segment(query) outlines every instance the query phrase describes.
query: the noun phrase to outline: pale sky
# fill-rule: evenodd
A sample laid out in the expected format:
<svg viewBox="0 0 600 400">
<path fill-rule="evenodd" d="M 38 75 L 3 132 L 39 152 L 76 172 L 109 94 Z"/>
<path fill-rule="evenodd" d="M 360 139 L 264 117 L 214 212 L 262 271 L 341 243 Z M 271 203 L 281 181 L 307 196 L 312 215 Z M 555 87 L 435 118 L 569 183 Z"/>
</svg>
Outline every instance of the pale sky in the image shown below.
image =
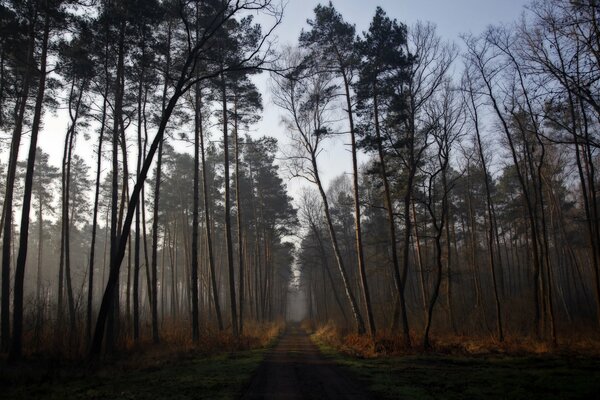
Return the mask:
<svg viewBox="0 0 600 400">
<path fill-rule="evenodd" d="M 382 0 L 378 1 L 360 0 L 336 0 L 331 2 L 347 21 L 355 24 L 358 32 L 367 30 L 376 7 L 381 6 L 389 16 L 410 26 L 419 20 L 432 22 L 437 25 L 439 34 L 444 38 L 460 43 L 459 34 L 471 32 L 475 34 L 482 32 L 488 25 L 502 22 L 509 23 L 517 20 L 529 0 Z M 316 5 L 323 2 L 316 0 L 288 0 L 282 23 L 275 32 L 281 45 L 295 45 L 302 28 L 307 28 L 306 20 L 313 17 L 313 10 Z M 339 138 L 328 142 L 326 149 L 319 158 L 320 171 L 324 182 L 328 182 L 334 177 L 351 171 L 351 161 L 347 146 L 348 138 Z M 281 147 L 286 144 L 284 127 L 280 124 L 281 116 L 279 109 L 271 102 L 268 91 L 267 74 L 255 80 L 263 94 L 264 102 L 264 111 L 262 119 L 254 128 L 254 136 L 270 135 L 278 138 Z M 45 126 L 39 137 L 39 146 L 50 154 L 50 163 L 60 166 L 67 122 L 63 116 L 46 118 Z M 97 144 L 97 138 L 85 142 L 80 135 L 74 152 L 88 161 L 93 175 L 95 168 L 95 157 L 92 150 Z M 287 183 L 293 197 L 305 182 L 298 178 Z M 26 154 L 28 143 L 25 139 L 20 152 L 22 156 Z M 284 181 L 288 182 L 288 177 L 283 176 Z M 177 146 L 181 151 L 184 146 Z"/>
</svg>

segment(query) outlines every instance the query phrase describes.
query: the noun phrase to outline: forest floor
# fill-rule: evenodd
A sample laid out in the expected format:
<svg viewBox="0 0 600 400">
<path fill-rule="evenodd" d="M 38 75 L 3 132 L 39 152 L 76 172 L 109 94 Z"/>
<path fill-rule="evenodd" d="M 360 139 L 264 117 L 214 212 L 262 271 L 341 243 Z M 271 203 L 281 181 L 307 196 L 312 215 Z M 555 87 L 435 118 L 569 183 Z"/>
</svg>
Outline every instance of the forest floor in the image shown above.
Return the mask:
<svg viewBox="0 0 600 400">
<path fill-rule="evenodd" d="M 263 348 L 208 356 L 195 355 L 163 357 L 145 365 L 127 366 L 117 363 L 113 365 L 106 365 L 94 371 L 89 371 L 83 366 L 70 366 L 62 365 L 54 369 L 45 363 L 37 365 L 29 363 L 14 367 L 0 365 L 0 399 L 224 399 L 236 399 L 243 393 L 253 373 L 261 363 L 267 350 Z"/>
<path fill-rule="evenodd" d="M 332 347 L 316 341 L 325 357 L 336 362 L 348 372 L 358 377 L 378 399 L 409 399 L 413 400 L 430 399 L 571 399 L 591 400 L 600 398 L 600 359 L 578 355 L 568 356 L 563 355 L 557 356 L 548 355 L 540 356 L 488 356 L 430 355 L 416 355 L 392 357 L 362 358 L 344 353 Z"/>
</svg>

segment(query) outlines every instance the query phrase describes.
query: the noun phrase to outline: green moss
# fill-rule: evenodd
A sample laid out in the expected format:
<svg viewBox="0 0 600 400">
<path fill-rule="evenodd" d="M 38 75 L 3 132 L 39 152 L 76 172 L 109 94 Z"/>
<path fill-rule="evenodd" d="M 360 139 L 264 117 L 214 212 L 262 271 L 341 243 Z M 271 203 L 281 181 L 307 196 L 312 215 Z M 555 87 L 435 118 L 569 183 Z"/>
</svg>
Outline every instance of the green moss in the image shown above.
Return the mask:
<svg viewBox="0 0 600 400">
<path fill-rule="evenodd" d="M 263 359 L 265 350 L 253 350 L 230 354 L 226 354 L 205 358 L 194 358 L 136 370 L 104 370 L 94 373 L 63 372 L 59 378 L 55 376 L 49 380 L 42 377 L 17 372 L 4 374 L 0 379 L 0 384 L 3 388 L 0 394 L 0 398 L 15 399 L 183 399 L 231 399 L 239 397 L 248 383 L 252 374 Z"/>
<path fill-rule="evenodd" d="M 319 343 L 320 350 L 328 357 L 332 358 L 364 382 L 370 390 L 385 399 L 409 398 L 414 399 L 569 399 L 600 399 L 600 359 L 579 357 L 470 357 L 425 355 L 388 358 L 362 359 L 338 353 L 335 349 Z"/>
</svg>

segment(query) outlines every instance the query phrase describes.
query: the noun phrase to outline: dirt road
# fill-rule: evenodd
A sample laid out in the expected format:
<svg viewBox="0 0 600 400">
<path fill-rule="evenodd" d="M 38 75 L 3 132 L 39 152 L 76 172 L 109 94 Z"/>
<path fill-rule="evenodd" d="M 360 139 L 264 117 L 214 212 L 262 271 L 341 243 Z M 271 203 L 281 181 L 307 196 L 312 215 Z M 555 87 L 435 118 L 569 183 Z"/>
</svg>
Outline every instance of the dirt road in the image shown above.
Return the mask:
<svg viewBox="0 0 600 400">
<path fill-rule="evenodd" d="M 276 346 L 269 352 L 253 378 L 247 392 L 242 396 L 242 400 L 267 399 L 346 399 L 361 400 L 374 398 L 360 384 L 357 380 L 350 377 L 330 360 L 325 359 L 303 330 L 293 324 L 286 331 Z"/>
</svg>

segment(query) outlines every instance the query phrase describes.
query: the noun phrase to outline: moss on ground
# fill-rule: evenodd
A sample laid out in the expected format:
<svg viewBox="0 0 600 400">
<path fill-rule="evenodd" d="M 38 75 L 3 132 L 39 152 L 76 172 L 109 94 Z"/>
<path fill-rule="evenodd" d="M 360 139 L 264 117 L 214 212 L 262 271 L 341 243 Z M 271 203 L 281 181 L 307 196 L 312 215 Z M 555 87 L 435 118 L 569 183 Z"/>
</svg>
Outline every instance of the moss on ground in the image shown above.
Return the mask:
<svg viewBox="0 0 600 400">
<path fill-rule="evenodd" d="M 234 399 L 241 395 L 249 382 L 253 373 L 263 359 L 265 350 L 261 349 L 207 357 L 192 357 L 187 359 L 168 361 L 135 369 L 112 368 L 105 367 L 95 372 L 78 371 L 75 367 L 61 368 L 60 372 L 37 368 L 27 370 L 22 368 L 12 369 L 3 366 L 0 375 L 0 398 L 13 399 L 197 399 Z"/>
<path fill-rule="evenodd" d="M 581 357 L 549 357 L 471 357 L 428 355 L 366 359 L 362 359 L 339 353 L 334 349 L 319 343 L 320 350 L 328 357 L 333 359 L 363 381 L 373 393 L 385 399 L 570 399 L 600 399 L 600 359 Z"/>
</svg>

